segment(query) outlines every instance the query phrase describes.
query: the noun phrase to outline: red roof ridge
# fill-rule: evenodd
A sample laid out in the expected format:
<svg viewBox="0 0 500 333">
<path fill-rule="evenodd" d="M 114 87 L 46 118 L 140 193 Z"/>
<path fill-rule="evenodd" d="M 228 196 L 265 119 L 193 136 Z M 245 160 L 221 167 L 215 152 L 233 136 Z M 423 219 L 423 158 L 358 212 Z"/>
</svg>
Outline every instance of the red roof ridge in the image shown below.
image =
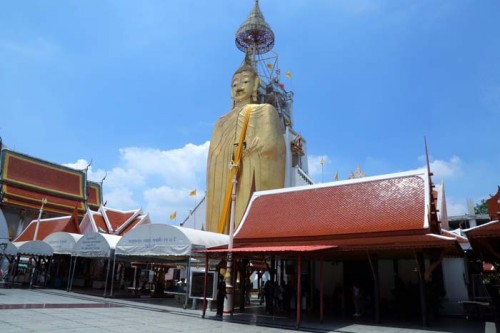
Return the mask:
<svg viewBox="0 0 500 333">
<path fill-rule="evenodd" d="M 373 176 L 368 176 L 361 178 L 349 179 L 330 182 L 313 184 L 311 185 L 304 185 L 284 188 L 267 190 L 260 191 L 254 192 L 253 196 L 258 197 L 268 195 L 283 193 L 303 191 L 319 189 L 331 187 L 362 183 L 369 182 L 414 176 L 419 176 L 424 179 L 428 176 L 425 168 L 407 171 Z"/>
<path fill-rule="evenodd" d="M 412 232 L 417 229 L 419 233 L 429 232 L 430 190 L 429 178 L 426 169 L 415 170 L 349 180 L 258 192 L 254 193 L 242 220 L 235 233 L 235 241 L 247 239 L 262 238 L 263 229 L 267 238 L 314 237 L 318 238 L 344 235 L 375 234 L 387 232 Z"/>
</svg>

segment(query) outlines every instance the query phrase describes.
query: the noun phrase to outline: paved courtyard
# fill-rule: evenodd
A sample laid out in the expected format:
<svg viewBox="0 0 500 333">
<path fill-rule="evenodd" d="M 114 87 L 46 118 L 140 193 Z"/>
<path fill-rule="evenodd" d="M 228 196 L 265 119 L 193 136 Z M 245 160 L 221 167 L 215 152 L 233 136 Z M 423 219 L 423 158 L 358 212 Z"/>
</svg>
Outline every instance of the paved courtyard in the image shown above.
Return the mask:
<svg viewBox="0 0 500 333">
<path fill-rule="evenodd" d="M 265 316 L 256 316 L 251 310 L 244 314 L 236 314 L 232 316 L 226 316 L 224 322 L 214 320 L 215 313 L 208 310 L 206 318 L 202 319 L 200 310 L 185 309 L 175 300 L 150 299 L 140 300 L 106 299 L 99 297 L 54 290 L 14 289 L 0 289 L 0 333 L 29 332 L 118 332 L 122 333 L 153 332 L 236 332 L 240 333 L 251 332 L 295 332 L 294 321 L 288 318 Z M 443 322 L 438 325 L 424 329 L 395 326 L 382 326 L 348 322 L 344 323 L 338 322 L 321 324 L 305 321 L 301 330 L 317 332 L 382 333 L 427 333 L 448 332 L 452 333 L 479 332 L 496 333 L 495 323 L 490 323 L 454 320 Z"/>
</svg>

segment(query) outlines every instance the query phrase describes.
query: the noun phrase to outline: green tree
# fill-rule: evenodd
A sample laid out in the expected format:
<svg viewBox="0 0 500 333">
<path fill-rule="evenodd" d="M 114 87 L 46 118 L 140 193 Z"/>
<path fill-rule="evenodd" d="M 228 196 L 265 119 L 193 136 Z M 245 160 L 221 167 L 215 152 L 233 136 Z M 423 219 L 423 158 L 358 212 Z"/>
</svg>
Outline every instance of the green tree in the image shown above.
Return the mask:
<svg viewBox="0 0 500 333">
<path fill-rule="evenodd" d="M 479 203 L 474 206 L 474 210 L 475 214 L 488 214 L 488 209 L 486 200 L 482 199 L 480 203 Z"/>
</svg>

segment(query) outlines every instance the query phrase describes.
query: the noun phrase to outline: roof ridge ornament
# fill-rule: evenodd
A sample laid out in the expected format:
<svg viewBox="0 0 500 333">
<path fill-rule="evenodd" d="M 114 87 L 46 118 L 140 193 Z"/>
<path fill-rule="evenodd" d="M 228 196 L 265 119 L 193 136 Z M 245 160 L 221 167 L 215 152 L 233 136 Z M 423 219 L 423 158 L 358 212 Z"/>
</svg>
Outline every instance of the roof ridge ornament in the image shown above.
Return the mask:
<svg viewBox="0 0 500 333">
<path fill-rule="evenodd" d="M 268 23 L 266 22 L 262 13 L 259 7 L 259 1 L 256 0 L 254 6 L 247 19 L 243 23 L 237 31 L 235 37 L 235 43 L 238 49 L 246 53 L 249 47 L 253 47 L 253 51 L 255 55 L 267 53 L 274 47 L 274 34 Z"/>
</svg>

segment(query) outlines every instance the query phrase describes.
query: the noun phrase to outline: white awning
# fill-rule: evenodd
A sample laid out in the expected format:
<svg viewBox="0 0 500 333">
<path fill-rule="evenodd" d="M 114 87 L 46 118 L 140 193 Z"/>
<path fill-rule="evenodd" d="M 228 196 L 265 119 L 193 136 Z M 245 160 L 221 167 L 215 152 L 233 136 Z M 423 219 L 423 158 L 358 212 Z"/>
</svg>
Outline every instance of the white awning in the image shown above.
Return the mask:
<svg viewBox="0 0 500 333">
<path fill-rule="evenodd" d="M 44 256 L 53 256 L 53 250 L 51 246 L 47 243 L 43 241 L 37 240 L 33 241 L 14 242 L 10 243 L 15 246 L 17 250 L 16 253 L 11 253 L 13 250 L 13 248 L 8 246 L 6 250 L 6 254 L 13 255 L 21 254 L 21 255 Z M 9 252 L 8 254 L 7 249 Z"/>
<path fill-rule="evenodd" d="M 84 236 L 79 234 L 64 232 L 56 232 L 47 236 L 43 241 L 49 244 L 53 248 L 54 254 L 72 254 L 75 246 L 78 240 Z"/>
<path fill-rule="evenodd" d="M 5 255 L 8 255 L 13 256 L 17 255 L 18 248 L 11 242 L 9 242 L 5 250 Z"/>
<path fill-rule="evenodd" d="M 117 244 L 115 254 L 124 256 L 153 257 L 160 257 L 176 259 L 180 257 L 185 257 L 190 256 L 193 250 L 197 250 L 226 245 L 229 243 L 229 236 L 221 234 L 193 229 L 161 224 L 148 224 L 137 226 L 126 234 L 123 237 Z"/>
<path fill-rule="evenodd" d="M 81 257 L 103 257 L 107 258 L 111 257 L 111 252 L 115 249 L 116 245 L 123 236 L 112 235 L 94 232 L 83 235 L 76 243 L 73 250 L 73 255 Z"/>
</svg>

